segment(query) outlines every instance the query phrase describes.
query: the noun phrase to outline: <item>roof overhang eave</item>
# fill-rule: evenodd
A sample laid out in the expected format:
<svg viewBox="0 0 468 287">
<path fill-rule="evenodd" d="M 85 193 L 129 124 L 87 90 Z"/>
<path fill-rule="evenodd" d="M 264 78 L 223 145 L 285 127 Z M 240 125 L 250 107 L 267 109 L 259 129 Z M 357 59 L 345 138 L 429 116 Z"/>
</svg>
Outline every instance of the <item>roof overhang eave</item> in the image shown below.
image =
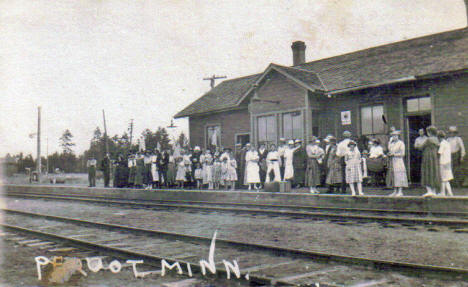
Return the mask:
<svg viewBox="0 0 468 287">
<path fill-rule="evenodd" d="M 409 77 L 405 77 L 387 81 L 376 83 L 351 87 L 342 89 L 332 90 L 326 91 L 325 93 L 329 95 L 333 95 L 345 93 L 364 89 L 377 87 L 380 86 L 393 84 L 407 82 L 411 81 L 415 81 L 417 78 L 414 76 L 407 76 Z"/>
<path fill-rule="evenodd" d="M 189 117 L 196 116 L 202 116 L 217 113 L 231 111 L 238 110 L 247 109 L 247 107 L 236 105 L 234 106 L 221 109 L 206 111 L 207 112 L 192 113 L 176 114 L 174 117 L 174 119 Z"/>
</svg>

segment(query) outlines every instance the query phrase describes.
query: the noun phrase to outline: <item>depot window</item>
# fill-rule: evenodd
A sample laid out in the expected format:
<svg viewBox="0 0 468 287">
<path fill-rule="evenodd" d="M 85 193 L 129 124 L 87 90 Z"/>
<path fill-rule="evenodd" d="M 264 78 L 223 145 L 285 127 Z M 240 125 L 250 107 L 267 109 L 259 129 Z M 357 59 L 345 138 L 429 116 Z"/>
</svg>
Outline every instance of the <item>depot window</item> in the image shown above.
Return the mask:
<svg viewBox="0 0 468 287">
<path fill-rule="evenodd" d="M 406 103 L 407 105 L 407 112 L 417 112 L 430 111 L 432 107 L 431 102 L 431 98 L 429 97 L 418 97 L 420 98 L 415 98 L 407 99 Z"/>
<path fill-rule="evenodd" d="M 213 148 L 221 146 L 221 127 L 218 125 L 214 125 L 212 126 L 207 126 L 206 129 L 206 138 L 207 148 Z"/>
<path fill-rule="evenodd" d="M 257 118 L 258 136 L 258 142 L 261 143 L 276 143 L 277 133 L 276 116 L 272 115 L 274 116 L 262 116 Z"/>
<path fill-rule="evenodd" d="M 385 127 L 383 118 L 384 112 L 383 105 L 377 105 L 375 106 L 369 106 L 361 108 L 361 131 L 363 135 L 369 135 L 384 134 L 384 127 Z"/>
<path fill-rule="evenodd" d="M 292 112 L 290 113 L 286 113 L 282 114 L 282 136 L 286 139 L 295 139 L 302 138 L 302 117 L 300 112 Z"/>
</svg>

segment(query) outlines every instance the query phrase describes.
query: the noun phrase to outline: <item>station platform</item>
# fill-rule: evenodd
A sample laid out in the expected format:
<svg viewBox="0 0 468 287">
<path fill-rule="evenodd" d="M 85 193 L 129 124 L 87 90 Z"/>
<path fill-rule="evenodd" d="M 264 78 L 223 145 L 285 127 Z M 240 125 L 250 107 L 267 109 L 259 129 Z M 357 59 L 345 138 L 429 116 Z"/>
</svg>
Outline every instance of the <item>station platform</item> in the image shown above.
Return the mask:
<svg viewBox="0 0 468 287">
<path fill-rule="evenodd" d="M 256 191 L 199 190 L 164 189 L 156 190 L 106 188 L 64 185 L 12 184 L 3 184 L 2 189 L 3 193 L 16 192 L 27 193 L 49 193 L 77 195 L 100 196 L 132 200 L 169 200 L 200 201 L 218 203 L 272 204 L 281 205 L 348 208 L 369 209 L 398 210 L 433 212 L 468 212 L 468 196 L 462 195 L 451 197 L 421 197 L 422 190 L 406 190 L 405 194 L 419 194 L 400 197 L 389 197 L 390 190 L 377 189 L 365 191 L 366 196 L 355 196 L 335 194 L 312 194 L 299 190 L 288 193 L 283 193 Z"/>
</svg>

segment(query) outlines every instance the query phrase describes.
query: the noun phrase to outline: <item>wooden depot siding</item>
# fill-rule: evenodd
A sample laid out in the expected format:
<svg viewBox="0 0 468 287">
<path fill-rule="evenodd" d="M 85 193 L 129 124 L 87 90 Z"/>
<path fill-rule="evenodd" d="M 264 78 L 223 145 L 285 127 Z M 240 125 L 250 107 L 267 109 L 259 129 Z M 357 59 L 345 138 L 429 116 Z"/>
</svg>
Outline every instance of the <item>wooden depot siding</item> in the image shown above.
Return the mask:
<svg viewBox="0 0 468 287">
<path fill-rule="evenodd" d="M 269 100 L 280 101 L 280 104 L 257 101 L 251 101 L 249 108 L 250 112 L 255 115 L 272 112 L 292 110 L 295 109 L 301 109 L 305 107 L 305 89 L 301 87 L 296 83 L 277 72 L 272 72 L 268 81 L 259 88 L 256 94 L 261 101 L 262 99 Z"/>
<path fill-rule="evenodd" d="M 244 109 L 214 113 L 202 116 L 191 116 L 189 119 L 189 127 L 190 143 L 192 147 L 199 146 L 202 148 L 206 148 L 205 137 L 206 127 L 213 125 L 221 125 L 221 145 L 224 147 L 234 148 L 235 142 L 235 135 L 241 133 L 250 133 L 250 116 L 246 106 Z"/>
<path fill-rule="evenodd" d="M 449 78 L 441 79 L 432 82 L 431 85 L 430 92 L 433 96 L 434 114 L 435 125 L 440 128 L 448 131 L 448 127 L 453 125 L 458 127 L 459 135 L 465 140 L 465 146 L 468 142 L 468 74 L 465 73 L 460 75 L 456 75 Z"/>
<path fill-rule="evenodd" d="M 259 100 L 251 100 L 249 106 L 249 110 L 251 118 L 251 141 L 257 145 L 257 134 L 256 117 L 264 115 L 275 115 L 277 122 L 277 141 L 282 135 L 282 123 L 281 114 L 288 112 L 298 111 L 302 113 L 302 139 L 305 139 L 306 135 L 306 118 L 307 116 L 305 112 L 306 104 L 306 90 L 290 79 L 283 75 L 277 72 L 271 72 L 268 82 L 263 83 L 256 93 Z M 274 103 L 262 101 L 262 100 L 279 101 L 279 103 Z"/>
</svg>

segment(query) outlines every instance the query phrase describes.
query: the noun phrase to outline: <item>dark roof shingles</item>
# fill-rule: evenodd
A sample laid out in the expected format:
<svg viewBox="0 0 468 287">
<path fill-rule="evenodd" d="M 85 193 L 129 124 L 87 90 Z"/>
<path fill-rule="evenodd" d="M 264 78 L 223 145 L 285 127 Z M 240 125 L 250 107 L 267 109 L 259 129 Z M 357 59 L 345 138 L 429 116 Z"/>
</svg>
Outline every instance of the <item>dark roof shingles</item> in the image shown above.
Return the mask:
<svg viewBox="0 0 468 287">
<path fill-rule="evenodd" d="M 223 81 L 184 109 L 175 115 L 176 118 L 198 114 L 235 107 L 240 98 L 251 86 L 260 75 L 259 74 Z"/>
<path fill-rule="evenodd" d="M 379 84 L 412 76 L 420 76 L 468 69 L 468 28 L 458 30 L 436 34 L 389 44 L 320 60 L 309 62 L 293 67 L 275 66 L 302 82 L 326 91 L 337 91 L 366 85 Z M 237 106 L 240 99 L 261 74 L 258 74 L 224 81 L 180 112 L 174 117 L 180 117 L 209 112 L 217 111 Z"/>
</svg>

